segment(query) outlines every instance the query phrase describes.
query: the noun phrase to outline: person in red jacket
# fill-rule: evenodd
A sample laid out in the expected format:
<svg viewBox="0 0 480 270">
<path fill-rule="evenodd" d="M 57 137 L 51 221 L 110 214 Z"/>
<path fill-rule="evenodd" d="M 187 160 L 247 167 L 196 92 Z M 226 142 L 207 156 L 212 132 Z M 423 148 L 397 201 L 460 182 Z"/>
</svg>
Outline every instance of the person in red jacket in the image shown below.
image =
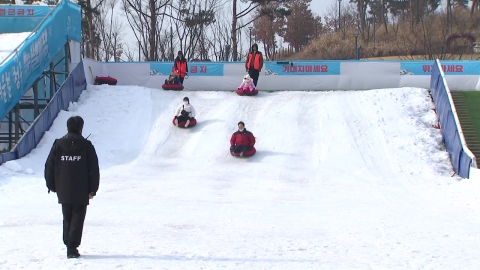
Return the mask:
<svg viewBox="0 0 480 270">
<path fill-rule="evenodd" d="M 183 56 L 183 55 L 182 51 L 179 51 L 174 63 L 174 72 L 179 76 L 180 84 L 182 84 L 183 86 L 184 79 L 188 72 L 188 68 L 187 61 Z"/>
<path fill-rule="evenodd" d="M 257 84 L 260 73 L 263 67 L 263 57 L 262 53 L 258 51 L 258 46 L 257 44 L 253 44 L 251 48 L 251 50 L 247 57 L 245 64 L 246 71 L 253 80 L 255 87 L 257 87 Z"/>
<path fill-rule="evenodd" d="M 232 134 L 231 141 L 230 139 L 231 148 L 230 146 L 230 151 L 233 156 L 236 152 L 240 152 L 240 156 L 243 156 L 244 152 L 251 150 L 255 143 L 255 138 L 251 132 L 246 130 L 244 122 L 240 121 L 238 124 L 238 131 Z"/>
</svg>

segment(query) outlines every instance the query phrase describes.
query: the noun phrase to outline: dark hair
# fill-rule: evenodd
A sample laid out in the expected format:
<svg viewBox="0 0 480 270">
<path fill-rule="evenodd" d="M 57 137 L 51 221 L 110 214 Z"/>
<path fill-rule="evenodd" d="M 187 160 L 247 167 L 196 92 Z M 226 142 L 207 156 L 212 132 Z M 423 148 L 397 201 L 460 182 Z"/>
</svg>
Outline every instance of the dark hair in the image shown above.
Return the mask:
<svg viewBox="0 0 480 270">
<path fill-rule="evenodd" d="M 239 121 L 241 122 L 238 122 L 237 126 L 241 124 L 244 126 L 245 126 L 244 122 L 243 121 Z"/>
<path fill-rule="evenodd" d="M 81 133 L 82 130 L 84 125 L 84 120 L 79 116 L 72 116 L 74 117 L 70 117 L 67 121 L 67 129 L 69 133 Z"/>
<path fill-rule="evenodd" d="M 188 101 L 189 104 L 189 98 L 188 97 L 184 97 L 183 101 Z"/>
<path fill-rule="evenodd" d="M 178 53 L 176 54 L 183 55 L 182 51 L 178 51 Z"/>
<path fill-rule="evenodd" d="M 258 50 L 258 45 L 256 43 L 252 45 L 251 49 L 253 52 L 253 48 L 256 47 L 257 52 Z"/>
</svg>

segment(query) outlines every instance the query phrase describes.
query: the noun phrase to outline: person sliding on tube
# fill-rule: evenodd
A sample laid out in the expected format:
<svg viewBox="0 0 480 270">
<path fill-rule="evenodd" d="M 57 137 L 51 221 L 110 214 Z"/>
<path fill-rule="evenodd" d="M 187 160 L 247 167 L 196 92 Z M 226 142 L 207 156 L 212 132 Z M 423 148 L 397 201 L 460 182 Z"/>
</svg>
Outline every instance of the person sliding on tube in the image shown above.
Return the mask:
<svg viewBox="0 0 480 270">
<path fill-rule="evenodd" d="M 263 66 L 263 58 L 262 53 L 258 51 L 258 46 L 257 44 L 253 44 L 250 52 L 248 56 L 245 64 L 246 70 L 249 74 L 252 79 L 255 86 L 256 88 L 259 76 L 259 75 Z"/>
<path fill-rule="evenodd" d="M 182 51 L 179 51 L 174 63 L 174 67 L 175 75 L 176 73 L 179 77 L 180 83 L 181 84 L 183 85 L 184 79 L 188 72 L 188 68 L 187 61 L 183 56 L 183 55 Z"/>
<path fill-rule="evenodd" d="M 230 146 L 230 151 L 233 156 L 235 156 L 235 153 L 240 152 L 240 156 L 243 156 L 246 151 L 251 150 L 255 143 L 255 138 L 251 132 L 246 130 L 244 122 L 240 121 L 238 124 L 238 131 L 232 134 L 231 141 L 230 139 L 231 148 Z"/>
<path fill-rule="evenodd" d="M 189 127 L 190 121 L 194 119 L 195 115 L 195 111 L 193 106 L 189 103 L 189 99 L 190 98 L 186 97 L 183 100 L 183 104 L 182 104 L 176 109 L 175 116 L 175 124 L 178 128 L 179 122 L 186 121 L 185 123 L 185 127 Z"/>
</svg>

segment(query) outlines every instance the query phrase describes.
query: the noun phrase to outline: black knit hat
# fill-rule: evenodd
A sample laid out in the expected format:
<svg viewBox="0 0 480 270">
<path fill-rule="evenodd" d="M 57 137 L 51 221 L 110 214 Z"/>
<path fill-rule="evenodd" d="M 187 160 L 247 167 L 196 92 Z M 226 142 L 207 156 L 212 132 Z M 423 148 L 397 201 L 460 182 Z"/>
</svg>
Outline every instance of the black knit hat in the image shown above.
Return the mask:
<svg viewBox="0 0 480 270">
<path fill-rule="evenodd" d="M 243 121 L 242 121 L 238 122 L 237 126 L 238 125 L 242 124 L 244 127 L 245 125 Z"/>
<path fill-rule="evenodd" d="M 182 51 L 178 51 L 178 55 L 183 55 Z"/>
</svg>

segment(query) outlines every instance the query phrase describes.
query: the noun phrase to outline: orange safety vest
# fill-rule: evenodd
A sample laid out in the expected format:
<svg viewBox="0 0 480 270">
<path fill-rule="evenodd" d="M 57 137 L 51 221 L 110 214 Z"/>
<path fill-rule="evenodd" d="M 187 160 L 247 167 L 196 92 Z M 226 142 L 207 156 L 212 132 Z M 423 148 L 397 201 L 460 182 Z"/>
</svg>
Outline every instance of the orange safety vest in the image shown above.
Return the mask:
<svg viewBox="0 0 480 270">
<path fill-rule="evenodd" d="M 260 60 L 261 54 L 258 52 L 257 52 L 255 57 L 254 64 L 254 69 L 255 69 L 259 70 L 260 68 Z M 252 53 L 250 53 L 248 57 L 247 67 L 245 68 L 249 69 L 251 67 Z"/>
<path fill-rule="evenodd" d="M 177 61 L 176 64 L 176 70 L 178 70 L 179 71 L 174 73 L 177 73 L 179 76 L 184 77 L 185 77 L 187 70 L 187 63 L 185 62 Z"/>
</svg>

